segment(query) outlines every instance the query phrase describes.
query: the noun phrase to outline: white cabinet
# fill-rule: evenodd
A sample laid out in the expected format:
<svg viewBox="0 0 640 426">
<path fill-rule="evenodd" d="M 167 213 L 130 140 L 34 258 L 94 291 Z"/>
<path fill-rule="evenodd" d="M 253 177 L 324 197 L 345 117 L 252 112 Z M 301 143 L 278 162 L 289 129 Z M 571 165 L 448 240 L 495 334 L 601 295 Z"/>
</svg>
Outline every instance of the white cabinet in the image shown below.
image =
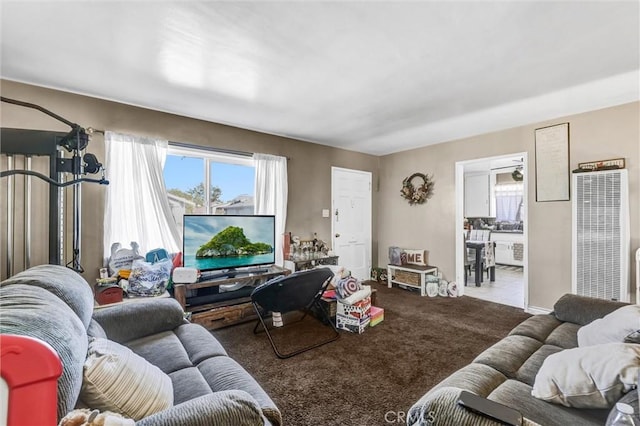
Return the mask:
<svg viewBox="0 0 640 426">
<path fill-rule="evenodd" d="M 493 231 L 491 235 L 490 239 L 496 243 L 495 250 L 495 263 L 500 264 L 518 266 L 523 266 L 524 242 L 523 234 L 519 233 L 504 233 Z"/>
<path fill-rule="evenodd" d="M 483 173 L 481 174 L 471 174 L 465 176 L 464 187 L 464 213 L 465 217 L 490 217 L 490 177 L 488 173 Z"/>
</svg>

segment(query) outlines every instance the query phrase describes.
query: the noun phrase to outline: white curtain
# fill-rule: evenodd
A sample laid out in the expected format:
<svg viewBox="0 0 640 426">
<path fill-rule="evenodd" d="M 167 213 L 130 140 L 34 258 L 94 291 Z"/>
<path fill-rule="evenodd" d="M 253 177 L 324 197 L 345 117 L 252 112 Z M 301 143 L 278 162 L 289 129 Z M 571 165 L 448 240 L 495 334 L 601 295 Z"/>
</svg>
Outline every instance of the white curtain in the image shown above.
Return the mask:
<svg viewBox="0 0 640 426">
<path fill-rule="evenodd" d="M 500 184 L 495 186 L 496 210 L 496 221 L 519 221 L 525 219 L 522 217 L 523 191 L 523 184 Z"/>
<path fill-rule="evenodd" d="M 107 187 L 106 207 L 104 227 L 104 257 L 109 258 L 111 245 L 118 242 L 125 248 L 129 248 L 130 242 L 135 241 L 140 245 L 140 254 L 144 256 L 147 251 L 161 247 L 171 253 L 180 251 L 181 239 L 180 232 L 174 220 L 168 200 L 163 175 L 163 169 L 168 145 L 168 141 L 111 132 L 106 132 L 105 136 L 107 177 L 110 183 Z"/>
<path fill-rule="evenodd" d="M 254 213 L 264 215 L 275 215 L 275 252 L 276 264 L 282 266 L 283 264 L 283 235 L 285 231 L 286 221 L 288 189 L 287 168 L 287 158 L 272 155 L 255 153 L 253 156 L 255 169 L 255 204 Z"/>
</svg>

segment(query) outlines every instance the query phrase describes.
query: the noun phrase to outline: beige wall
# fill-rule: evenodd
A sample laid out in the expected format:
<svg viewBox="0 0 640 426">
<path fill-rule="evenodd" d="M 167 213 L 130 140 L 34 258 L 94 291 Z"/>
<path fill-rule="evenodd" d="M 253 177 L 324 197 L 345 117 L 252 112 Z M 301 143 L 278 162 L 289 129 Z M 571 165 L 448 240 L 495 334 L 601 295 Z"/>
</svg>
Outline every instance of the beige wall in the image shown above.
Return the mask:
<svg viewBox="0 0 640 426">
<path fill-rule="evenodd" d="M 330 219 L 321 218 L 321 209 L 330 208 L 330 167 L 336 166 L 373 172 L 373 264 L 386 265 L 388 246 L 425 247 L 430 251 L 430 263 L 439 266 L 447 279 L 454 279 L 455 189 L 454 162 L 527 151 L 529 155 L 528 182 L 534 183 L 534 128 L 565 122 L 570 122 L 570 160 L 572 170 L 578 162 L 624 157 L 629 171 L 632 251 L 640 247 L 640 103 L 635 103 L 571 116 L 381 157 L 377 157 L 250 131 L 67 93 L 2 80 L 2 95 L 38 104 L 86 127 L 161 137 L 169 140 L 236 150 L 289 156 L 289 201 L 287 229 L 303 237 L 317 231 L 321 238 L 330 240 Z M 529 184 L 529 305 L 549 309 L 556 299 L 571 288 L 571 202 L 535 203 L 535 185 Z M 83 204 L 83 265 L 87 271 L 86 278 L 93 280 L 102 261 L 104 187 L 85 184 Z M 4 127 L 67 131 L 65 126 L 38 112 L 2 103 L 0 124 Z M 433 173 L 436 181 L 435 194 L 426 205 L 411 206 L 399 196 L 402 179 L 415 172 Z M 104 160 L 103 137 L 97 134 L 92 140 L 89 151 Z M 4 185 L 0 185 L 0 196 L 4 206 L 6 197 Z M 39 205 L 34 213 L 46 214 L 46 209 Z M 1 228 L 7 229 L 3 208 Z M 0 241 L 2 252 L 6 242 Z M 4 257 L 0 262 L 4 270 Z"/>
<path fill-rule="evenodd" d="M 63 92 L 2 80 L 1 92 L 3 96 L 37 104 L 85 127 L 135 134 L 161 137 L 173 141 L 250 152 L 260 152 L 288 157 L 289 194 L 287 220 L 287 230 L 304 238 L 311 237 L 313 232 L 317 232 L 320 238 L 330 242 L 331 223 L 329 218 L 321 218 L 322 209 L 331 209 L 330 187 L 332 166 L 362 170 L 372 172 L 374 183 L 377 178 L 378 157 L 231 127 Z M 95 278 L 102 263 L 103 214 L 105 198 L 105 187 L 91 184 L 83 184 L 83 195 L 82 264 L 86 271 L 85 277 L 90 281 Z M 68 127 L 37 111 L 2 103 L 0 121 L 2 127 L 45 130 L 68 131 Z M 97 155 L 100 162 L 105 160 L 103 135 L 96 134 L 91 140 L 88 151 Z M 5 209 L 1 208 L 2 230 L 6 229 Z M 373 263 L 377 252 L 377 243 L 374 236 L 373 247 Z M 6 200 L 5 185 L 0 185 L 3 189 L 1 193 L 4 207 Z M 373 219 L 373 229 L 376 223 L 376 213 L 374 208 Z M 1 249 L 3 253 L 6 243 L 3 237 Z M 36 210 L 43 211 L 42 200 Z M 4 275 L 4 256 L 0 261 Z M 375 192 L 372 203 L 377 204 Z"/>
<path fill-rule="evenodd" d="M 548 121 L 385 156 L 381 158 L 378 221 L 378 258 L 383 262 L 387 257 L 387 247 L 393 245 L 420 248 L 424 247 L 430 251 L 430 263 L 439 267 L 446 278 L 455 280 L 455 162 L 527 151 L 529 160 L 528 181 L 529 255 L 529 306 L 551 308 L 557 298 L 571 289 L 571 202 L 535 202 L 535 176 L 534 129 L 564 122 L 570 122 L 570 168 L 574 170 L 579 162 L 625 157 L 629 175 L 631 235 L 632 290 L 635 286 L 635 270 L 633 256 L 640 243 L 640 102 L 620 106 L 556 119 Z M 403 178 L 415 172 L 433 173 L 436 181 L 435 194 L 426 205 L 410 206 L 399 194 Z"/>
</svg>

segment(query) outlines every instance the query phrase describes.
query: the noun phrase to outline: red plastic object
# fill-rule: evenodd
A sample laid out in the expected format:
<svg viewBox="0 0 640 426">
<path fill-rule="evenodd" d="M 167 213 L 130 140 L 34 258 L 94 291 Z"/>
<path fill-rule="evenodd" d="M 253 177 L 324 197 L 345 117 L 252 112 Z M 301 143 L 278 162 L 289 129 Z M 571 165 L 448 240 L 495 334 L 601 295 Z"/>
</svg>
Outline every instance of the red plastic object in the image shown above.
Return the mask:
<svg viewBox="0 0 640 426">
<path fill-rule="evenodd" d="M 173 259 L 172 266 L 173 269 L 172 270 L 176 268 L 177 267 L 182 267 L 183 265 L 183 259 L 182 252 L 178 252 Z"/>
<path fill-rule="evenodd" d="M 62 373 L 62 365 L 58 355 L 50 345 L 38 339 L 26 336 L 2 334 L 0 338 L 0 375 L 6 382 L 9 390 L 8 401 L 7 426 L 13 426 L 32 425 L 45 426 L 57 424 L 57 381 Z"/>
</svg>

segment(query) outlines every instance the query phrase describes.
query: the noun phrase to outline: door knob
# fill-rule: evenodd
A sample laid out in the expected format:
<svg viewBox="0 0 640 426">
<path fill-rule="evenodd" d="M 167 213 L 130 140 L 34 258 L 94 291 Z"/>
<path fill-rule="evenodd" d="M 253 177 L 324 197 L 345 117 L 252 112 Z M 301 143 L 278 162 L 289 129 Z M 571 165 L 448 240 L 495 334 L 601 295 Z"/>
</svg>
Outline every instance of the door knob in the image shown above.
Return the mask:
<svg viewBox="0 0 640 426">
<path fill-rule="evenodd" d="M 338 234 L 337 232 L 335 235 L 336 238 L 339 238 L 340 236 L 339 232 Z"/>
</svg>

